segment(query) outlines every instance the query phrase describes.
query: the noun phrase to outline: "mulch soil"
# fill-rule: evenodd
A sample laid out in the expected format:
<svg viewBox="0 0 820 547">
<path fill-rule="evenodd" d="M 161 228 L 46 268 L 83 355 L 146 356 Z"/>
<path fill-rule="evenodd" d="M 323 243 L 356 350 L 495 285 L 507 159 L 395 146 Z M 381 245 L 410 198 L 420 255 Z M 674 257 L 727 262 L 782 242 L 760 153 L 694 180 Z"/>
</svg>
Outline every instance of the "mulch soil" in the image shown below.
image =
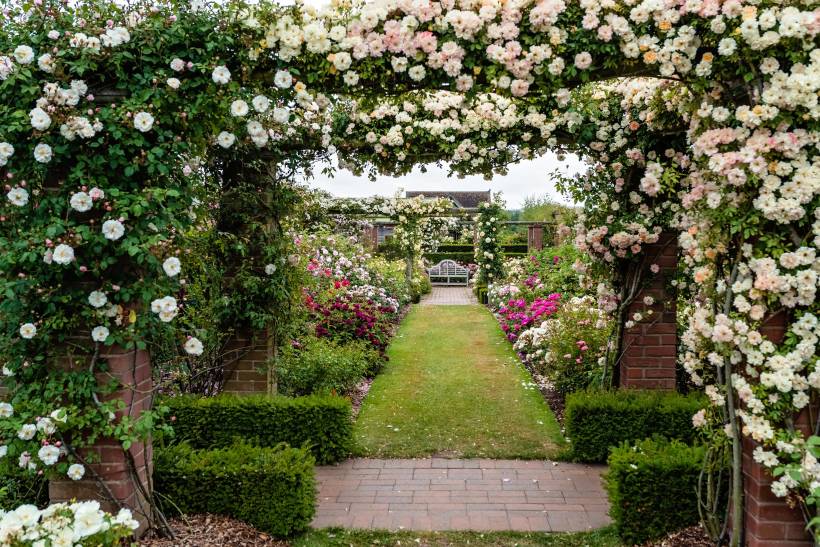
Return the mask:
<svg viewBox="0 0 820 547">
<path fill-rule="evenodd" d="M 665 538 L 644 544 L 644 547 L 714 547 L 715 543 L 710 539 L 703 528 L 699 524 L 670 534 L 665 537 Z"/>
<path fill-rule="evenodd" d="M 239 547 L 289 547 L 288 542 L 273 539 L 268 535 L 257 530 L 250 525 L 226 516 L 204 514 L 200 515 L 187 515 L 169 520 L 170 524 L 176 538 L 144 538 L 137 544 L 141 547 L 222 547 L 226 546 Z"/>
<path fill-rule="evenodd" d="M 139 547 L 221 547 L 225 546 L 238 547 L 290 547 L 290 542 L 274 539 L 249 525 L 229 517 L 206 514 L 177 517 L 169 521 L 176 537 L 172 539 L 152 538 L 144 538 L 138 543 Z M 714 543 L 710 540 L 701 526 L 693 526 L 668 535 L 663 539 L 645 543 L 640 547 L 713 547 Z"/>
</svg>

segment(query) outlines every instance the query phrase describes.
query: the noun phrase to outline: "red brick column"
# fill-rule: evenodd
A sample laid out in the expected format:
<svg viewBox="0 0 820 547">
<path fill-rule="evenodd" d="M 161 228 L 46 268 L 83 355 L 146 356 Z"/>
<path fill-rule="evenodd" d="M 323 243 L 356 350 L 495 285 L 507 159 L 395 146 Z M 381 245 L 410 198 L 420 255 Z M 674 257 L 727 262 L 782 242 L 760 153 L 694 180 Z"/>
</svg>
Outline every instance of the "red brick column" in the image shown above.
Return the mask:
<svg viewBox="0 0 820 547">
<path fill-rule="evenodd" d="M 672 233 L 662 233 L 657 243 L 644 245 L 645 259 L 643 276 L 648 282 L 630 305 L 624 320 L 630 320 L 636 312 L 642 313 L 643 319 L 630 328 L 624 328 L 622 336 L 619 386 L 629 388 L 674 390 L 676 385 L 677 324 L 676 319 L 676 297 L 667 293 L 666 288 L 675 277 L 677 265 L 677 235 Z M 645 296 L 651 296 L 654 300 L 653 306 L 645 306 L 644 301 Z M 660 268 L 656 274 L 651 271 L 653 264 Z M 651 316 L 646 313 L 649 308 L 654 312 Z"/>
<path fill-rule="evenodd" d="M 748 438 L 743 438 L 743 463 L 745 510 L 745 529 L 746 539 L 745 544 L 749 547 L 808 547 L 813 545 L 810 535 L 805 532 L 805 522 L 799 508 L 790 508 L 782 498 L 777 498 L 771 491 L 770 486 L 773 481 L 769 470 L 754 461 L 752 456 L 756 443 Z M 781 312 L 765 318 L 759 332 L 775 343 L 780 343 L 785 336 L 787 316 Z M 810 435 L 808 413 L 804 411 L 796 418 L 795 427 Z"/>
<path fill-rule="evenodd" d="M 543 250 L 544 244 L 544 226 L 540 224 L 533 224 L 528 226 L 528 251 L 530 252 Z"/>
<path fill-rule="evenodd" d="M 118 510 L 117 505 L 110 500 L 108 492 L 123 506 L 131 509 L 142 525 L 138 531 L 138 535 L 147 529 L 147 520 L 143 515 L 150 515 L 148 504 L 132 478 L 125 453 L 119 441 L 112 439 L 101 439 L 94 445 L 82 451 L 83 458 L 91 462 L 82 480 L 49 480 L 49 498 L 52 503 L 80 500 L 98 500 L 105 511 L 114 512 Z M 100 355 L 100 360 L 107 363 L 108 371 L 96 374 L 100 384 L 108 384 L 113 378 L 123 385 L 122 389 L 107 396 L 107 400 L 122 399 L 126 406 L 122 411 L 118 411 L 118 417 L 128 415 L 136 419 L 143 411 L 152 408 L 152 376 L 150 356 L 147 351 L 137 350 L 130 351 L 117 347 L 107 348 L 107 353 Z M 142 484 L 147 486 L 152 467 L 152 445 L 150 441 L 134 443 L 129 450 L 134 459 L 136 471 Z M 95 479 L 95 474 L 101 478 L 107 488 L 102 487 Z"/>
<path fill-rule="evenodd" d="M 234 336 L 227 347 L 225 358 L 227 365 L 224 372 L 225 376 L 223 392 L 239 395 L 249 395 L 263 393 L 272 394 L 276 392 L 275 374 L 269 365 L 270 361 L 273 357 L 273 341 L 266 331 L 256 332 L 248 330 L 239 330 Z"/>
</svg>

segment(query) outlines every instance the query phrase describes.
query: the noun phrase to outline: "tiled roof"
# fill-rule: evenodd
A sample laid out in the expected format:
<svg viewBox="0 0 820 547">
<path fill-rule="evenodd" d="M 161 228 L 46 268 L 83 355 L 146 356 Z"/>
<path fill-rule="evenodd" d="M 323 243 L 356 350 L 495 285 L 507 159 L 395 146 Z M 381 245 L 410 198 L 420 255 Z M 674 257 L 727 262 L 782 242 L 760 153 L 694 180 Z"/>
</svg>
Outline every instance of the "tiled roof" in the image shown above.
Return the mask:
<svg viewBox="0 0 820 547">
<path fill-rule="evenodd" d="M 443 197 L 451 199 L 455 204 L 457 208 L 468 208 L 470 209 L 477 208 L 481 203 L 490 201 L 491 197 L 491 190 L 485 191 L 406 191 L 406 197 L 415 197 L 421 195 L 432 198 L 436 198 Z"/>
</svg>

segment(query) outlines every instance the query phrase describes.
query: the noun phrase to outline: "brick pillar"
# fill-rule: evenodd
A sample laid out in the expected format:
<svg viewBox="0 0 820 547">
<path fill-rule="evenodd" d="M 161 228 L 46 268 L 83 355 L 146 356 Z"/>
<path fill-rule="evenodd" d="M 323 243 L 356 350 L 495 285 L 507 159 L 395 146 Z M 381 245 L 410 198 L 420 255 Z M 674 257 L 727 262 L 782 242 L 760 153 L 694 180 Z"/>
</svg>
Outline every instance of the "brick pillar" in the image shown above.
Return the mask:
<svg viewBox="0 0 820 547">
<path fill-rule="evenodd" d="M 256 332 L 249 330 L 238 330 L 226 348 L 225 360 L 228 364 L 225 368 L 225 375 L 224 392 L 238 395 L 267 394 L 272 394 L 276 392 L 275 377 L 274 372 L 269 366 L 270 361 L 273 357 L 273 340 L 268 335 L 266 331 Z"/>
<path fill-rule="evenodd" d="M 544 226 L 541 224 L 532 224 L 528 226 L 528 252 L 539 251 L 543 250 L 544 246 Z"/>
<path fill-rule="evenodd" d="M 144 515 L 150 515 L 149 507 L 131 476 L 126 456 L 119 441 L 112 439 L 102 439 L 82 452 L 83 458 L 90 462 L 91 470 L 87 469 L 84 478 L 78 481 L 66 480 L 49 480 L 49 498 L 52 503 L 80 500 L 98 500 L 105 511 L 114 512 L 118 510 L 117 505 L 111 501 L 106 490 L 97 483 L 94 474 L 99 476 L 115 498 L 124 506 L 132 510 L 136 519 L 140 521 L 142 527 L 136 532 L 138 536 L 147 530 L 148 522 Z M 99 359 L 107 363 L 108 371 L 96 374 L 100 384 L 109 384 L 115 378 L 124 388 L 106 396 L 106 400 L 121 399 L 125 402 L 125 408 L 117 413 L 118 417 L 126 415 L 136 418 L 145 410 L 150 409 L 152 401 L 152 372 L 149 352 L 142 350 L 127 350 L 117 347 L 110 347 Z M 136 471 L 141 483 L 147 488 L 147 479 L 152 471 L 152 445 L 150 441 L 134 443 L 129 450 L 134 459 Z"/>
<path fill-rule="evenodd" d="M 749 547 L 808 547 L 813 545 L 810 535 L 805 532 L 805 522 L 799 508 L 790 508 L 783 498 L 777 498 L 771 491 L 770 486 L 773 481 L 769 470 L 754 461 L 752 455 L 756 444 L 752 439 L 743 437 L 743 463 L 745 510 L 745 529 L 746 539 L 745 544 Z M 759 332 L 775 343 L 780 343 L 785 336 L 787 317 L 786 313 L 780 312 L 765 318 Z M 811 435 L 808 414 L 805 410 L 796 419 L 795 426 L 807 435 Z M 815 407 L 812 412 L 818 413 Z"/>
<path fill-rule="evenodd" d="M 675 277 L 677 265 L 677 235 L 672 233 L 662 233 L 657 243 L 644 245 L 644 278 L 647 282 L 629 307 L 624 320 L 629 321 L 637 311 L 643 314 L 643 319 L 631 328 L 624 327 L 622 336 L 619 386 L 629 388 L 674 390 L 676 386 L 676 364 L 677 344 L 676 297 L 667 293 L 666 288 Z M 654 300 L 653 306 L 646 306 L 643 301 L 646 296 L 651 296 Z M 655 264 L 661 268 L 657 273 L 651 273 L 651 267 Z M 650 317 L 646 313 L 649 308 L 654 312 Z"/>
</svg>

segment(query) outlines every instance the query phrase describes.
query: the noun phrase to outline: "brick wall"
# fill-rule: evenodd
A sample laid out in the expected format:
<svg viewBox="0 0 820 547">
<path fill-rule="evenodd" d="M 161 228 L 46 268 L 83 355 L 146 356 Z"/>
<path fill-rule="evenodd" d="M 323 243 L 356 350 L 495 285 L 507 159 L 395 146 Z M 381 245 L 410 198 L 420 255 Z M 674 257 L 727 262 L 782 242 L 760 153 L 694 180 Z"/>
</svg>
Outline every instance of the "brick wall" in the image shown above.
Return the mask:
<svg viewBox="0 0 820 547">
<path fill-rule="evenodd" d="M 118 416 L 129 415 L 136 418 L 145 410 L 150 409 L 152 402 L 152 382 L 150 357 L 147 351 L 129 351 L 114 346 L 99 358 L 107 362 L 109 371 L 96 374 L 100 384 L 108 384 L 113 377 L 125 387 L 107 396 L 107 400 L 119 398 L 125 401 L 126 407 L 118 412 Z M 146 502 L 131 477 L 126 457 L 119 442 L 113 439 L 101 439 L 93 446 L 82 451 L 84 459 L 95 462 L 90 466 L 103 481 L 114 497 L 124 506 L 130 508 L 142 525 L 138 533 L 146 531 L 148 522 L 144 515 L 150 514 Z M 106 491 L 97 483 L 91 470 L 87 470 L 81 481 L 63 480 L 49 480 L 49 498 L 52 503 L 67 501 L 97 499 L 104 510 L 115 512 L 118 506 L 110 500 Z M 136 443 L 129 450 L 134 459 L 138 476 L 144 486 L 152 468 L 152 443 L 148 441 Z"/>
<path fill-rule="evenodd" d="M 667 295 L 665 288 L 675 276 L 677 265 L 677 250 L 676 233 L 663 233 L 657 243 L 643 246 L 646 257 L 644 277 L 650 281 L 639 293 L 629 308 L 626 319 L 631 319 L 635 312 L 642 312 L 645 318 L 629 329 L 624 328 L 621 347 L 623 353 L 620 363 L 619 386 L 628 388 L 659 389 L 671 390 L 676 388 L 676 356 L 677 352 L 676 317 L 676 298 L 672 295 Z M 655 301 L 652 317 L 644 313 L 648 308 L 642 301 L 647 296 L 652 296 Z M 655 263 L 661 268 L 657 274 L 653 274 L 649 268 Z"/>
<path fill-rule="evenodd" d="M 805 522 L 799 508 L 792 508 L 782 499 L 773 495 L 770 488 L 772 481 L 770 472 L 764 467 L 753 460 L 752 455 L 756 443 L 747 437 L 743 439 L 743 467 L 744 481 L 746 546 L 751 547 L 807 547 L 813 545 L 810 535 L 805 532 Z M 775 344 L 781 342 L 785 335 L 787 315 L 781 311 L 764 319 L 760 332 Z M 795 423 L 796 427 L 806 433 L 810 432 L 809 412 L 804 411 L 798 417 Z M 817 415 L 817 407 L 811 410 Z"/>
<path fill-rule="evenodd" d="M 225 368 L 225 381 L 223 391 L 227 393 L 242 395 L 265 393 L 276 393 L 275 375 L 267 366 L 273 356 L 272 342 L 266 332 L 255 332 L 248 330 L 236 332 L 227 347 L 225 359 L 228 364 Z"/>
</svg>

